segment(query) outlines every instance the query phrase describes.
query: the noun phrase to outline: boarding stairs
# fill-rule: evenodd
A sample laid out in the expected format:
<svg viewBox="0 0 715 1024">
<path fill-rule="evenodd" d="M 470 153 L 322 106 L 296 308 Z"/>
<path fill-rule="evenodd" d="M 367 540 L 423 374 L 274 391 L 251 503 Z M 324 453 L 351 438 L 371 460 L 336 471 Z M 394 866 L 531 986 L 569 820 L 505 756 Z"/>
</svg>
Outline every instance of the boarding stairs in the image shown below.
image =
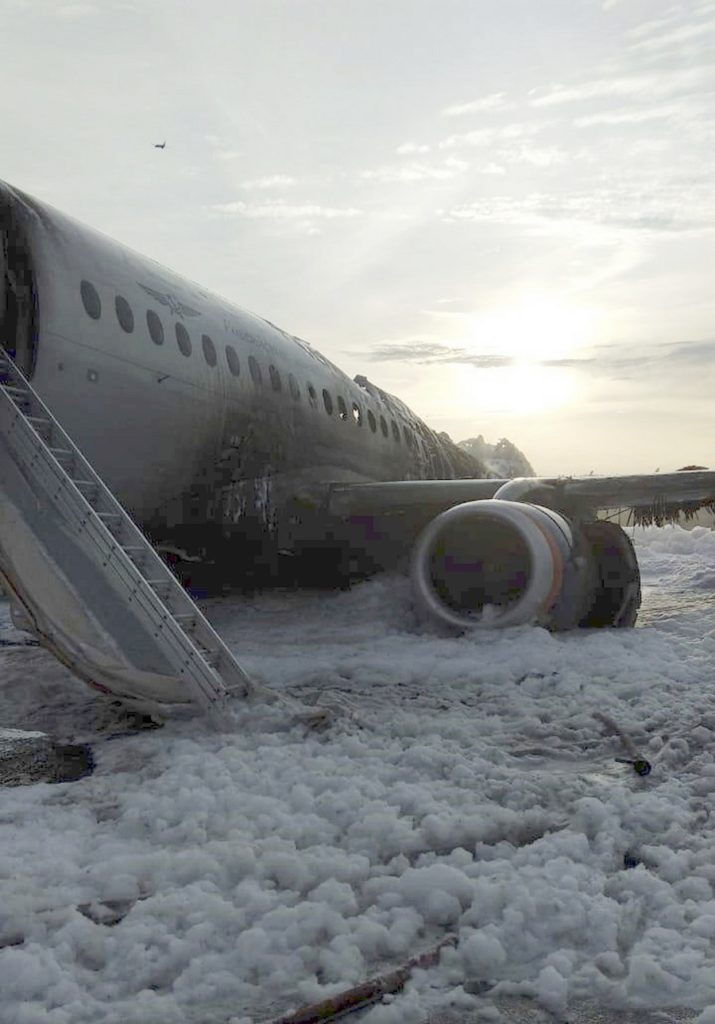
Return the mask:
<svg viewBox="0 0 715 1024">
<path fill-rule="evenodd" d="M 190 597 L 6 352 L 0 351 L 0 435 L 7 458 L 0 484 L 16 477 L 33 500 L 24 504 L 31 521 L 34 507 L 43 506 L 45 530 L 39 550 L 58 560 L 74 594 L 89 605 L 114 609 L 104 617 L 110 624 L 123 616 L 142 633 L 143 657 L 151 662 L 153 671 L 173 680 L 170 692 L 175 699 L 149 701 L 147 707 L 155 705 L 160 713 L 221 707 L 229 697 L 272 693 L 254 683 Z M 115 677 L 108 681 L 91 664 L 83 663 L 80 649 L 63 643 L 51 629 L 36 629 L 41 640 L 81 678 L 122 699 Z M 12 547 L 19 548 L 17 541 L 0 538 L 0 572 L 23 613 L 28 612 L 28 601 L 23 601 L 23 581 L 10 565 Z M 110 645 L 114 651 L 132 647 L 132 629 L 126 626 L 123 638 L 115 632 Z M 27 535 L 27 518 L 17 504 L 15 518 Z M 141 683 L 134 691 L 134 705 L 141 706 Z M 68 548 L 76 550 L 75 563 L 68 562 Z M 92 595 L 83 588 L 84 580 L 92 580 Z M 72 564 L 80 566 L 72 576 Z"/>
</svg>

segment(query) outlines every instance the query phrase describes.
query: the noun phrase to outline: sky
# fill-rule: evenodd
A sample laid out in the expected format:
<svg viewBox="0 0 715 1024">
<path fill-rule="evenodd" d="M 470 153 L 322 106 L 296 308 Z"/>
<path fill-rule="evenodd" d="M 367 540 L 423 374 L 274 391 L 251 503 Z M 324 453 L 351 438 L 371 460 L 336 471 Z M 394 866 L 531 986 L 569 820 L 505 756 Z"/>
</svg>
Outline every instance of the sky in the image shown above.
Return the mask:
<svg viewBox="0 0 715 1024">
<path fill-rule="evenodd" d="M 693 463 L 711 467 L 715 378 L 715 129 L 715 0 L 325 0 L 97 0 L 0 0 L 0 176 L 309 341 L 351 375 L 361 373 L 404 400 L 433 427 L 459 440 L 482 434 L 492 443 L 505 435 L 523 450 L 539 474 L 651 472 Z"/>
</svg>

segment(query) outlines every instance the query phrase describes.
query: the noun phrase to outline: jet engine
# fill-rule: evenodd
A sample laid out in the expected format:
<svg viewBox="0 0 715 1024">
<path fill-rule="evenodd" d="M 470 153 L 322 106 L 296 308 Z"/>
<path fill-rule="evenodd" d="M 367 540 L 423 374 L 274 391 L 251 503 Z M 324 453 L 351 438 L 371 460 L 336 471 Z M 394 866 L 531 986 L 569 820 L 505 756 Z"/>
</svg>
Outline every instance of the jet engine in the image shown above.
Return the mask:
<svg viewBox="0 0 715 1024">
<path fill-rule="evenodd" d="M 455 629 L 492 628 L 534 623 L 556 630 L 593 626 L 633 626 L 640 604 L 640 577 L 635 553 L 627 535 L 618 525 L 601 520 L 577 525 L 558 512 L 539 505 L 496 498 L 458 504 L 436 516 L 419 535 L 412 553 L 411 577 L 418 610 L 441 623 Z"/>
</svg>

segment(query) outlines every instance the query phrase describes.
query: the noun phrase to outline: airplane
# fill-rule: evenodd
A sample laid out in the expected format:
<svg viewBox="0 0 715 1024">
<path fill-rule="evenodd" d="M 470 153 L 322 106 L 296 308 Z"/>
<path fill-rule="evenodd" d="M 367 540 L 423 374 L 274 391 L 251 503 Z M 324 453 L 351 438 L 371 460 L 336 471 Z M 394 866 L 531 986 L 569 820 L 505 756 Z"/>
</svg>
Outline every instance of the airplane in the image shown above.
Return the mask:
<svg viewBox="0 0 715 1024">
<path fill-rule="evenodd" d="M 631 540 L 622 527 L 597 516 L 601 509 L 630 508 L 638 522 L 660 522 L 715 506 L 715 472 L 701 471 L 615 477 L 491 479 L 485 467 L 442 433 L 435 432 L 398 399 L 360 375 L 352 379 L 308 343 L 16 189 L 0 181 L 0 342 L 51 411 L 145 534 L 197 588 L 278 584 L 336 585 L 383 569 L 404 568 L 411 576 L 417 615 L 451 631 L 537 623 L 552 630 L 634 625 L 641 599 L 639 568 Z"/>
<path fill-rule="evenodd" d="M 154 144 L 154 148 L 163 149 L 161 150 L 165 149 L 166 145 L 166 141 L 161 142 L 163 143 L 158 144 Z"/>
</svg>

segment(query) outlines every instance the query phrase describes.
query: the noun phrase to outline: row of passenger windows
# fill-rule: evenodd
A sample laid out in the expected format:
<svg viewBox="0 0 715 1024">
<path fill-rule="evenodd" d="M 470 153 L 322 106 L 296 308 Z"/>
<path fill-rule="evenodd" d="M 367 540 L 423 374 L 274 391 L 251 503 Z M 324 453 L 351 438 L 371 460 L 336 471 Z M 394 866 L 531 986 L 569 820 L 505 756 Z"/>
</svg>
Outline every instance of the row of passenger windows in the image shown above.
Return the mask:
<svg viewBox="0 0 715 1024">
<path fill-rule="evenodd" d="M 101 300 L 95 287 L 88 280 L 82 280 L 80 287 L 81 299 L 87 315 L 94 320 L 99 320 L 102 313 Z M 134 314 L 130 305 L 124 297 L 117 295 L 114 303 L 117 320 L 121 328 L 127 333 L 133 333 L 135 325 Z M 351 419 L 358 426 L 363 426 L 363 413 L 357 402 L 352 402 L 350 411 L 343 397 L 339 395 L 336 402 L 338 418 L 344 421 Z M 157 313 L 150 308 L 146 313 L 147 328 L 151 339 L 156 345 L 164 345 L 165 337 L 163 324 Z M 178 321 L 174 326 L 176 341 L 180 352 L 186 357 L 191 356 L 193 348 L 191 338 L 185 326 Z M 201 343 L 206 364 L 214 368 L 217 364 L 217 352 L 213 341 L 207 334 L 202 334 Z M 238 377 L 241 371 L 240 360 L 233 346 L 225 345 L 226 363 L 232 375 Z M 248 368 L 252 380 L 257 387 L 263 386 L 263 371 L 255 357 L 251 354 L 248 358 Z M 283 386 L 281 375 L 275 365 L 271 364 L 268 370 L 270 385 L 275 392 L 282 392 Z M 288 389 L 292 398 L 297 402 L 301 397 L 300 388 L 293 374 L 288 373 Z M 327 389 L 322 389 L 323 404 L 326 414 L 332 415 L 335 407 L 332 396 Z M 409 448 L 417 448 L 417 441 L 412 431 L 403 425 L 402 435 Z M 307 388 L 309 403 L 315 408 L 318 404 L 317 393 L 312 384 L 308 383 Z M 372 434 L 377 432 L 378 421 L 372 411 L 367 410 L 367 421 Z M 385 416 L 379 415 L 379 424 L 382 435 L 387 438 L 390 432 Z M 401 441 L 400 429 L 394 419 L 390 423 L 392 435 L 397 444 Z"/>
</svg>

